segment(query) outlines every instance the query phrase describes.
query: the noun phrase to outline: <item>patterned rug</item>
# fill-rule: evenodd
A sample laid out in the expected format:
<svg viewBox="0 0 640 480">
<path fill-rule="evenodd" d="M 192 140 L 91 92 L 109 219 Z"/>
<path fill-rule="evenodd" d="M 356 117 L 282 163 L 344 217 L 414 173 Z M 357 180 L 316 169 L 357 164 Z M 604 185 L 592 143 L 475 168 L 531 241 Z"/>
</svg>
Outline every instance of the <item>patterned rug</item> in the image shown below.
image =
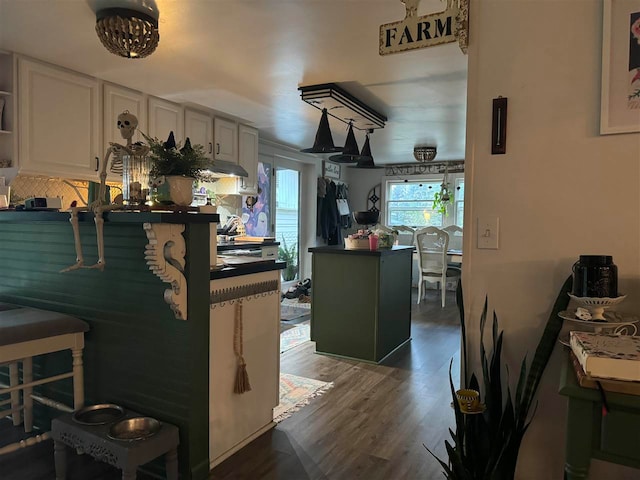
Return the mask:
<svg viewBox="0 0 640 480">
<path fill-rule="evenodd" d="M 286 321 L 294 320 L 307 315 L 310 315 L 311 303 L 302 303 L 297 300 L 299 299 L 283 299 L 281 303 L 281 320 Z"/>
<path fill-rule="evenodd" d="M 289 417 L 309 403 L 311 399 L 320 396 L 328 390 L 333 387 L 333 382 L 329 383 L 284 373 L 280 373 L 280 403 L 274 410 L 274 421 L 277 423 Z"/>
<path fill-rule="evenodd" d="M 287 330 L 282 332 L 280 335 L 280 352 L 282 353 L 310 340 L 310 321 L 308 320 Z"/>
</svg>

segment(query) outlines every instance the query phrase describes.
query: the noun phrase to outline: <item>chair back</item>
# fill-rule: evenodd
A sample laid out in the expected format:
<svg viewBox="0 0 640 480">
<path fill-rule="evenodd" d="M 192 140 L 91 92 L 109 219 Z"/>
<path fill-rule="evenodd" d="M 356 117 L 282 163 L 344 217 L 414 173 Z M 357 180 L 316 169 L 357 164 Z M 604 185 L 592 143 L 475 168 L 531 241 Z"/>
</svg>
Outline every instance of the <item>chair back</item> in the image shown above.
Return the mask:
<svg viewBox="0 0 640 480">
<path fill-rule="evenodd" d="M 415 236 L 415 243 L 418 253 L 418 266 L 420 271 L 425 274 L 442 275 L 446 275 L 447 261 L 447 252 L 449 241 L 449 236 L 447 232 L 436 227 L 430 226 L 416 231 Z"/>
<path fill-rule="evenodd" d="M 463 246 L 463 229 L 456 225 L 451 225 L 441 229 L 445 231 L 449 234 L 449 242 L 448 249 L 462 252 Z"/>
<path fill-rule="evenodd" d="M 407 246 L 414 245 L 415 241 L 415 230 L 410 227 L 402 225 L 394 227 L 398 232 L 398 245 L 405 245 Z"/>
</svg>

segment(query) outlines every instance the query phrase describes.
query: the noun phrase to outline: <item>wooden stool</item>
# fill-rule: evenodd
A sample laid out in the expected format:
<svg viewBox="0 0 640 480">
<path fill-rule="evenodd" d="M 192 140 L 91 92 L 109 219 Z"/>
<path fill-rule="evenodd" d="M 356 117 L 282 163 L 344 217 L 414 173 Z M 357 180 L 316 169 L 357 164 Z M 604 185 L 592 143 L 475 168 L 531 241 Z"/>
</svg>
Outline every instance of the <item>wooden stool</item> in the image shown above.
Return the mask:
<svg viewBox="0 0 640 480">
<path fill-rule="evenodd" d="M 67 447 L 73 448 L 91 456 L 95 459 L 109 464 L 122 470 L 122 480 L 135 480 L 138 466 L 142 465 L 164 454 L 167 474 L 167 480 L 178 480 L 177 447 L 179 443 L 178 428 L 174 425 L 162 422 L 160 430 L 154 435 L 143 440 L 116 440 L 108 437 L 108 432 L 113 423 L 104 425 L 83 425 L 74 421 L 71 414 L 64 414 L 52 421 L 52 437 L 54 441 L 54 451 L 56 475 L 56 480 L 66 480 Z M 145 416 L 132 411 L 128 411 L 122 419 Z"/>
<path fill-rule="evenodd" d="M 9 388 L 0 388 L 0 394 L 10 394 L 10 400 L 0 401 L 0 406 L 10 403 L 11 409 L 0 412 L 1 418 L 11 413 L 14 425 L 22 423 L 20 411 L 24 410 L 24 432 L 31 432 L 33 425 L 33 402 L 32 395 L 33 387 L 73 377 L 74 409 L 82 408 L 84 401 L 83 370 L 82 352 L 84 347 L 84 334 L 89 328 L 87 323 L 74 317 L 51 311 L 41 310 L 0 303 L 0 365 L 9 364 Z M 32 357 L 68 349 L 72 351 L 72 371 L 50 377 L 33 380 Z M 0 455 L 7 453 L 35 444 L 49 437 L 49 432 L 0 448 Z M 44 399 L 43 402 L 54 407 L 65 407 L 52 400 Z M 22 362 L 23 374 L 22 383 L 19 383 L 18 362 Z M 21 389 L 23 398 L 20 404 L 20 393 Z"/>
</svg>

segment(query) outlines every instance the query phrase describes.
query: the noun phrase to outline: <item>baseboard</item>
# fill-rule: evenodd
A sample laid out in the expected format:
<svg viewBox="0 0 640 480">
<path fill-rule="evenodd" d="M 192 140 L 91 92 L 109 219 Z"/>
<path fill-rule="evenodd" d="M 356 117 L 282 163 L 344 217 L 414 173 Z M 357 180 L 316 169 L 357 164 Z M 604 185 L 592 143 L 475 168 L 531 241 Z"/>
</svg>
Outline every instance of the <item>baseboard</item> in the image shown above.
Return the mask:
<svg viewBox="0 0 640 480">
<path fill-rule="evenodd" d="M 276 423 L 272 421 L 254 433 L 222 454 L 215 459 L 211 460 L 210 459 L 209 468 L 212 469 L 217 465 L 221 463 L 228 458 L 238 451 L 263 434 L 276 426 Z"/>
</svg>

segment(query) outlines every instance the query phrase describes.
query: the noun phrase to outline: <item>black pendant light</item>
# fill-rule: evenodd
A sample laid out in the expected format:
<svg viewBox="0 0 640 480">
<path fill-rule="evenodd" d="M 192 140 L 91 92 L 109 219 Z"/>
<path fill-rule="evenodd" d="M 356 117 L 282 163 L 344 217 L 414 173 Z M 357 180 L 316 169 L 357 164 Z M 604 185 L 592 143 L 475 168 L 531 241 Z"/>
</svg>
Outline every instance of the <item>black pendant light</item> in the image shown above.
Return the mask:
<svg viewBox="0 0 640 480">
<path fill-rule="evenodd" d="M 337 163 L 356 163 L 365 159 L 360 153 L 355 136 L 353 130 L 353 125 L 350 121 L 348 129 L 348 134 L 346 140 L 345 145 L 343 149 L 342 154 L 330 156 L 329 159 L 330 160 Z"/>
<path fill-rule="evenodd" d="M 313 147 L 301 150 L 301 152 L 308 153 L 329 153 L 342 152 L 343 148 L 334 146 L 329 124 L 327 109 L 323 107 L 322 111 L 322 115 L 316 135 Z"/>
<path fill-rule="evenodd" d="M 361 160 L 358 160 L 357 164 L 351 168 L 376 169 L 381 169 L 385 167 L 375 165 L 373 157 L 371 153 L 369 135 L 372 131 L 371 130 L 366 134 L 366 139 L 361 152 Z"/>
</svg>

